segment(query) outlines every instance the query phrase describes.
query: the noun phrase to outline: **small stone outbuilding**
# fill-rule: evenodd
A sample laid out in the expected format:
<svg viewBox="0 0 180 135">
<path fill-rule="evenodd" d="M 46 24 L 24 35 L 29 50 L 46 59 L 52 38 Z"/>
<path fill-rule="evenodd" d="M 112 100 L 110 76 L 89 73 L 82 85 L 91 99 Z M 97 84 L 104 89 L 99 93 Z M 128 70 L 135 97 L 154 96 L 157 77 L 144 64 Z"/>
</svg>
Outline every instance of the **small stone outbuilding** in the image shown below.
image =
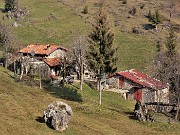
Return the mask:
<svg viewBox="0 0 180 135">
<path fill-rule="evenodd" d="M 154 102 L 169 103 L 169 90 L 168 85 L 163 85 L 162 82 L 153 78 L 152 78 L 146 74 L 134 69 L 130 69 L 132 70 L 121 71 L 123 72 L 118 72 L 108 77 L 106 82 L 109 86 L 110 89 L 115 89 L 124 96 L 125 99 L 140 101 L 144 103 Z"/>
</svg>

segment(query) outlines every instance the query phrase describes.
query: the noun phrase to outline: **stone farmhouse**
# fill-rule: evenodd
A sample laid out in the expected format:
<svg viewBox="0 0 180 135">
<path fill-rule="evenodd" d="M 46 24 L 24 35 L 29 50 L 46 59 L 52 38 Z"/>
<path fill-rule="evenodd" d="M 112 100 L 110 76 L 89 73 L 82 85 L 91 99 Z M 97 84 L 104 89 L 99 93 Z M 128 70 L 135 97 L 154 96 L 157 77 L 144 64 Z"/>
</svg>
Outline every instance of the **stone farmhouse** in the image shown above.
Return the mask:
<svg viewBox="0 0 180 135">
<path fill-rule="evenodd" d="M 45 72 L 43 73 L 47 75 L 45 76 L 49 76 L 53 74 L 55 75 L 58 74 L 59 69 L 62 65 L 62 61 L 64 58 L 68 50 L 68 49 L 65 48 L 57 45 L 51 45 L 35 44 L 31 44 L 26 47 L 22 49 L 17 53 L 19 53 L 21 57 L 21 61 L 22 65 L 24 68 L 26 73 L 30 71 L 31 72 Z M 40 70 L 42 71 L 39 71 Z"/>
<path fill-rule="evenodd" d="M 123 72 L 118 72 L 108 77 L 106 82 L 110 89 L 115 89 L 124 96 L 125 99 L 135 100 L 137 101 L 139 100 L 144 103 L 157 102 L 165 103 L 169 103 L 169 90 L 168 85 L 163 85 L 162 82 L 159 81 L 137 70 L 131 69 L 132 70 L 121 71 Z"/>
</svg>

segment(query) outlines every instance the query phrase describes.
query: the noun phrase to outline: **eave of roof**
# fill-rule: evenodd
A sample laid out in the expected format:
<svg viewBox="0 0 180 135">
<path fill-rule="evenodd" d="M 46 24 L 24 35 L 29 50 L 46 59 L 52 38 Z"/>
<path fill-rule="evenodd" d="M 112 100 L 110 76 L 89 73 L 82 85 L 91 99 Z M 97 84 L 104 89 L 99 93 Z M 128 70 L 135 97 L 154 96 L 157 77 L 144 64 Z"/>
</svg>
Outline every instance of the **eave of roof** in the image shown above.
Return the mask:
<svg viewBox="0 0 180 135">
<path fill-rule="evenodd" d="M 24 53 L 31 54 L 29 53 L 33 52 L 37 55 L 48 55 L 55 51 L 55 50 L 60 49 L 64 50 L 66 52 L 69 50 L 65 48 L 60 46 L 54 45 L 48 45 L 50 44 L 46 45 L 35 44 L 31 44 L 26 47 L 20 50 L 19 53 Z"/>
<path fill-rule="evenodd" d="M 47 65 L 51 67 L 58 66 L 62 64 L 62 62 L 61 58 L 57 57 L 58 58 L 48 58 L 44 59 L 44 61 Z"/>
</svg>

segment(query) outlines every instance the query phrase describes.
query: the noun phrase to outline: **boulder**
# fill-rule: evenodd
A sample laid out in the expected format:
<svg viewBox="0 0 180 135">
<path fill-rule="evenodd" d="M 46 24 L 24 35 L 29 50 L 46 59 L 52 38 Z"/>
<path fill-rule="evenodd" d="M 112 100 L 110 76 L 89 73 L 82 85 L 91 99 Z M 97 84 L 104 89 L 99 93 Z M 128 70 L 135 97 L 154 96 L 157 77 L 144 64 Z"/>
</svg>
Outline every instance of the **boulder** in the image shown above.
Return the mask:
<svg viewBox="0 0 180 135">
<path fill-rule="evenodd" d="M 47 109 L 44 110 L 44 116 L 43 116 L 45 123 L 54 129 L 59 131 L 63 131 L 68 128 L 68 124 L 70 121 L 70 119 L 73 114 L 71 107 L 65 103 L 60 101 L 54 101 L 54 102 L 48 105 Z"/>
</svg>

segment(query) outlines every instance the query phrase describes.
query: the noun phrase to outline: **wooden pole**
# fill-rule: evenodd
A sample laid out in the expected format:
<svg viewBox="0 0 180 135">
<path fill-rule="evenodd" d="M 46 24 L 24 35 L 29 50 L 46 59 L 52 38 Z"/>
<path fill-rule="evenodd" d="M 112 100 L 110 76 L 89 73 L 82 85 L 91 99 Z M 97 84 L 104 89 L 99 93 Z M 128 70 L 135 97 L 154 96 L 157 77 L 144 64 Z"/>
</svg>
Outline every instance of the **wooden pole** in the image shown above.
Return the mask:
<svg viewBox="0 0 180 135">
<path fill-rule="evenodd" d="M 102 95 L 101 84 L 101 80 L 99 78 L 99 105 L 103 104 L 102 103 Z"/>
<path fill-rule="evenodd" d="M 40 89 L 42 89 L 42 65 L 40 65 L 39 76 L 40 77 L 39 80 L 40 85 Z"/>
</svg>

